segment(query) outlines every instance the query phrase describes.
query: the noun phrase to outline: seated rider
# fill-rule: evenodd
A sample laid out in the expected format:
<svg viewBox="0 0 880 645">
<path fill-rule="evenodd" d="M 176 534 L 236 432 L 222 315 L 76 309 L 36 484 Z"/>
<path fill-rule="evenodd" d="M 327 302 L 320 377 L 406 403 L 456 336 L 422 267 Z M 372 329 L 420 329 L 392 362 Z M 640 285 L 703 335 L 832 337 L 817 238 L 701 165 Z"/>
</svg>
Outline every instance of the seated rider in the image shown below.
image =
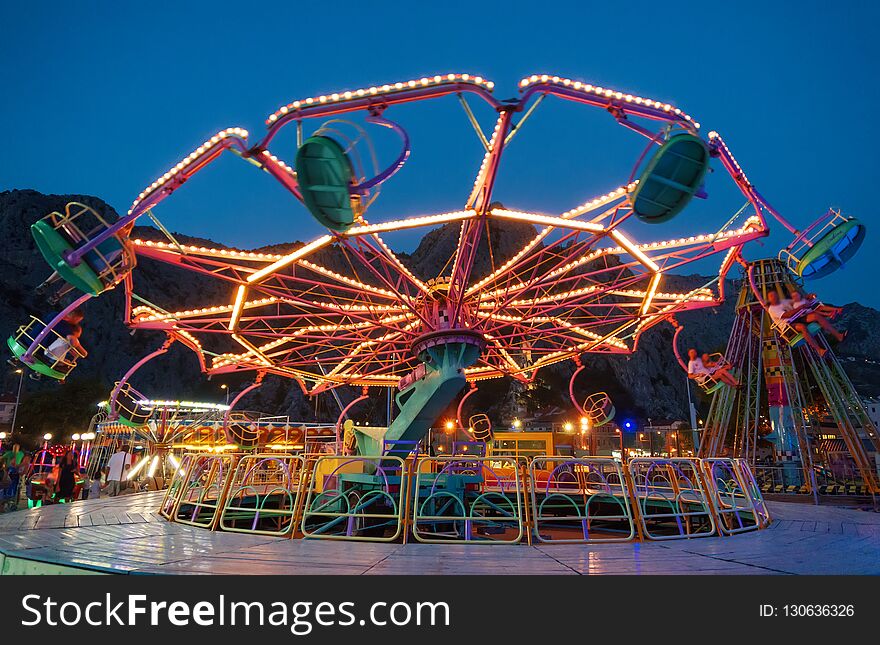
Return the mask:
<svg viewBox="0 0 880 645">
<path fill-rule="evenodd" d="M 824 356 L 827 350 L 819 345 L 809 332 L 808 324 L 815 321 L 828 333 L 841 342 L 846 336 L 837 331 L 831 324 L 826 317 L 815 311 L 806 312 L 810 305 L 795 308 L 793 301 L 789 299 L 781 299 L 775 290 L 770 290 L 767 295 L 768 306 L 767 311 L 776 325 L 783 330 L 790 327 L 800 332 L 807 343 L 820 356 Z"/>
<path fill-rule="evenodd" d="M 72 347 L 79 356 L 85 357 L 87 352 L 80 343 L 79 338 L 83 332 L 79 323 L 83 320 L 83 313 L 81 309 L 77 308 L 70 312 L 55 326 L 54 330 L 58 337 L 45 350 L 46 358 L 53 363 L 64 361 Z"/>
<path fill-rule="evenodd" d="M 704 380 L 706 376 L 719 380 L 732 387 L 739 387 L 740 384 L 734 376 L 730 374 L 726 367 L 721 366 L 719 363 L 709 361 L 707 365 L 708 354 L 704 354 L 701 359 L 698 352 L 695 348 L 688 349 L 688 377 L 700 381 Z"/>
<path fill-rule="evenodd" d="M 75 352 L 84 357 L 87 353 L 80 343 L 79 338 L 82 333 L 82 328 L 78 325 L 71 325 L 68 335 L 58 338 L 46 348 L 45 353 L 46 357 L 53 363 L 64 362 L 71 348 L 75 348 Z"/>
<path fill-rule="evenodd" d="M 830 319 L 836 318 L 841 312 L 841 308 L 826 305 L 818 301 L 816 294 L 811 293 L 804 296 L 799 292 L 795 290 L 790 290 L 790 297 L 794 309 L 798 309 L 803 306 L 811 309 L 823 316 Z"/>
</svg>

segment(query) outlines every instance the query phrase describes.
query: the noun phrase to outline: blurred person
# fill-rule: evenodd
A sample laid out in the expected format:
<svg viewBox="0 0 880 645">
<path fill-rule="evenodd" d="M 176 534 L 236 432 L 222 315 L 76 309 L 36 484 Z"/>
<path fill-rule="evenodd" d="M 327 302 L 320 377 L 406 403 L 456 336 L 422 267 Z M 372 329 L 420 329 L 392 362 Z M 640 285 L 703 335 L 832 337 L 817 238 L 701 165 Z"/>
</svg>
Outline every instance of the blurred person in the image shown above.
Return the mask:
<svg viewBox="0 0 880 645">
<path fill-rule="evenodd" d="M 128 446 L 123 445 L 111 456 L 106 465 L 107 473 L 106 477 L 108 493 L 111 496 L 118 496 L 122 489 L 125 474 L 132 464 L 132 457 L 128 451 Z"/>
<path fill-rule="evenodd" d="M 700 381 L 708 377 L 719 380 L 732 387 L 739 387 L 739 383 L 735 377 L 728 372 L 727 368 L 723 367 L 718 363 L 709 361 L 708 366 L 705 362 L 709 359 L 709 355 L 705 352 L 701 358 L 696 348 L 691 348 L 687 351 L 689 360 L 687 368 L 689 378 Z"/>
<path fill-rule="evenodd" d="M 59 465 L 59 469 L 56 484 L 55 500 L 61 502 L 67 502 L 74 501 L 74 492 L 80 471 L 76 453 L 70 450 L 63 456 Z"/>
</svg>

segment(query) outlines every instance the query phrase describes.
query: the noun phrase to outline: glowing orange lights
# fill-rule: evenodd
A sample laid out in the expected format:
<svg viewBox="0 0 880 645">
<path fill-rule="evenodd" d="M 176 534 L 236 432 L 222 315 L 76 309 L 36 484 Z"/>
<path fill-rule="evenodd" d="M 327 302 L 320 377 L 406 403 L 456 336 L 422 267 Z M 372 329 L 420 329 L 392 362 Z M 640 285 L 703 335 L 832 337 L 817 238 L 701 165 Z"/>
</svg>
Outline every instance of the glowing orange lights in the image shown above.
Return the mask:
<svg viewBox="0 0 880 645">
<path fill-rule="evenodd" d="M 444 74 L 358 89 L 338 92 L 297 100 L 283 106 L 267 118 L 266 124 L 272 124 L 282 117 L 302 109 L 315 106 L 338 103 L 373 97 L 377 97 L 421 88 L 457 84 L 468 84 L 486 89 L 490 92 L 494 87 L 494 83 L 478 75 L 449 73 Z"/>
</svg>

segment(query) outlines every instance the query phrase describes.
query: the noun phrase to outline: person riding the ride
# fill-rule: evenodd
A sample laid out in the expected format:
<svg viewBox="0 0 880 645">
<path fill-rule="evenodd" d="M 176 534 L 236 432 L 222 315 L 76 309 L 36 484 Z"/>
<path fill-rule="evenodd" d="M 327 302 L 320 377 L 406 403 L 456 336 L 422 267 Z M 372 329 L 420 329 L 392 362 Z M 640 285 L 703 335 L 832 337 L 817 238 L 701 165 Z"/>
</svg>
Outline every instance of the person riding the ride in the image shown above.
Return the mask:
<svg viewBox="0 0 880 645">
<path fill-rule="evenodd" d="M 708 354 L 704 354 L 701 358 L 698 351 L 694 348 L 688 349 L 688 377 L 700 381 L 708 377 L 719 380 L 732 387 L 739 387 L 740 384 L 736 378 L 730 373 L 726 367 L 719 363 L 711 361 Z"/>
<path fill-rule="evenodd" d="M 812 310 L 811 303 L 803 301 L 799 293 L 793 290 L 791 294 L 797 294 L 797 302 L 802 304 L 796 307 L 794 299 L 781 299 L 777 291 L 771 289 L 767 295 L 768 306 L 767 311 L 776 325 L 782 330 L 790 327 L 798 331 L 811 348 L 820 356 L 824 356 L 828 350 L 819 345 L 819 344 L 811 334 L 808 325 L 813 322 L 819 323 L 822 329 L 840 341 L 844 339 L 845 335 L 836 330 L 827 318 L 817 311 Z"/>
<path fill-rule="evenodd" d="M 81 323 L 84 317 L 82 309 L 76 308 L 68 313 L 56 326 L 54 330 L 59 337 L 45 349 L 45 355 L 53 364 L 64 360 L 72 347 L 79 356 L 85 357 L 88 353 L 79 341 L 82 331 Z"/>
<path fill-rule="evenodd" d="M 789 294 L 795 310 L 803 306 L 809 307 L 819 314 L 829 319 L 834 319 L 841 313 L 842 309 L 838 307 L 829 306 L 819 301 L 815 293 L 810 293 L 803 296 L 798 290 L 791 290 Z"/>
<path fill-rule="evenodd" d="M 86 356 L 87 352 L 80 343 L 79 338 L 82 333 L 82 329 L 78 324 L 70 325 L 68 334 L 58 338 L 46 348 L 45 353 L 46 357 L 54 363 L 63 362 L 72 348 L 81 356 Z"/>
</svg>

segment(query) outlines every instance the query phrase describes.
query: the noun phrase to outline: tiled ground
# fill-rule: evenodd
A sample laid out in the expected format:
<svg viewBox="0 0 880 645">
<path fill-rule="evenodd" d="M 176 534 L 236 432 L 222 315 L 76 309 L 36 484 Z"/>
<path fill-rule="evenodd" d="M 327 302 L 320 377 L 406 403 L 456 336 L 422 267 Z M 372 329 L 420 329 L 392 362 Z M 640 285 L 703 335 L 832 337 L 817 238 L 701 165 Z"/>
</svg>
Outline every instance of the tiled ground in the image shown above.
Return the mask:
<svg viewBox="0 0 880 645">
<path fill-rule="evenodd" d="M 768 504 L 775 520 L 769 529 L 730 537 L 625 544 L 516 546 L 395 544 L 292 540 L 208 531 L 166 522 L 156 514 L 162 493 L 148 493 L 117 498 L 88 501 L 0 515 L 0 551 L 9 562 L 39 561 L 85 567 L 96 571 L 121 573 L 362 574 L 857 574 L 880 574 L 880 513 L 777 502 Z"/>
</svg>

